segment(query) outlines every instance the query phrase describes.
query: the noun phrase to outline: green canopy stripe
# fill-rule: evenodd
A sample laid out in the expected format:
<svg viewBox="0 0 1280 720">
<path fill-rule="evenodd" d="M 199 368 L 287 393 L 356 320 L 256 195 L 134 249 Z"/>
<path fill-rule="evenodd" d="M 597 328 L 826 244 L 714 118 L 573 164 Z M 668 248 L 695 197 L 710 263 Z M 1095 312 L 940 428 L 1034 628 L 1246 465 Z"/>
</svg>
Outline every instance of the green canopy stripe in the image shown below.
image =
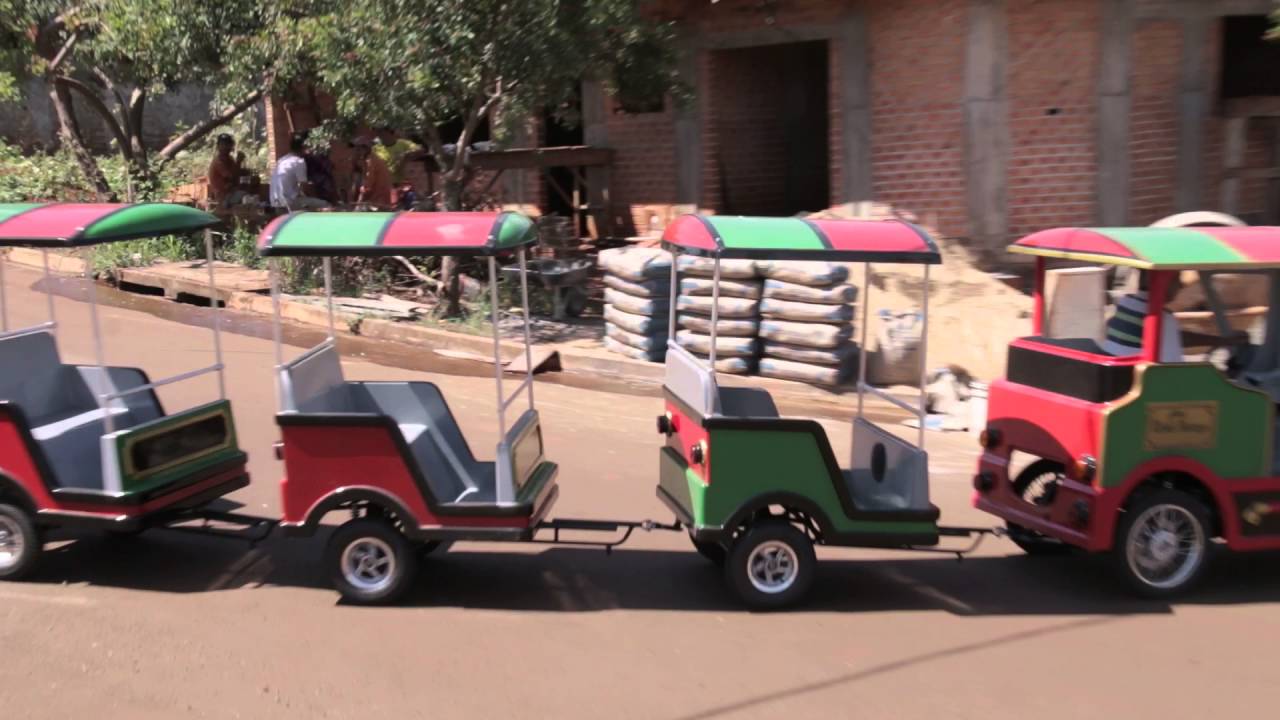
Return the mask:
<svg viewBox="0 0 1280 720">
<path fill-rule="evenodd" d="M 208 214 L 194 208 L 182 205 L 158 203 L 149 203 L 127 206 L 102 216 L 87 227 L 82 234 L 84 239 L 91 243 L 120 239 L 189 232 L 208 227 L 216 221 Z"/>
<path fill-rule="evenodd" d="M 705 218 L 715 230 L 726 250 L 823 250 L 828 248 L 811 225 L 803 220 L 796 218 L 712 216 Z"/>
<path fill-rule="evenodd" d="M 504 249 L 524 244 L 529 233 L 533 231 L 535 226 L 531 219 L 521 214 L 507 212 L 500 215 L 497 222 L 498 226 L 496 234 L 496 249 Z"/>
<path fill-rule="evenodd" d="M 371 248 L 377 246 L 386 228 L 396 217 L 395 213 L 379 212 L 357 213 L 296 213 L 278 227 L 271 241 L 271 246 L 280 248 L 297 247 L 334 248 Z"/>
<path fill-rule="evenodd" d="M 1241 263 L 1249 261 L 1241 253 L 1215 238 L 1193 228 L 1098 228 L 1094 230 L 1125 246 L 1155 266 L 1185 266 Z"/>
</svg>

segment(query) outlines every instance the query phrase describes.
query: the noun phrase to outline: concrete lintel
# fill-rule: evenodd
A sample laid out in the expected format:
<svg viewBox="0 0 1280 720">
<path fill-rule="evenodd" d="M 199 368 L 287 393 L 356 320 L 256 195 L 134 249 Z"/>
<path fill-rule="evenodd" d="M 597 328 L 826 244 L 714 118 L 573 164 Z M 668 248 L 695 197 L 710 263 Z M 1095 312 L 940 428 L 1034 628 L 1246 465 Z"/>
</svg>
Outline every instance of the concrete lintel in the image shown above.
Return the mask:
<svg viewBox="0 0 1280 720">
<path fill-rule="evenodd" d="M 843 23 L 827 25 L 771 27 L 747 30 L 705 33 L 698 38 L 697 44 L 700 49 L 719 50 L 803 42 L 839 39 L 844 30 Z"/>
<path fill-rule="evenodd" d="M 1266 15 L 1277 9 L 1273 0 L 1139 0 L 1136 8 L 1137 18 L 1142 19 L 1179 19 L 1193 16 L 1212 17 L 1223 17 L 1233 15 Z"/>
</svg>

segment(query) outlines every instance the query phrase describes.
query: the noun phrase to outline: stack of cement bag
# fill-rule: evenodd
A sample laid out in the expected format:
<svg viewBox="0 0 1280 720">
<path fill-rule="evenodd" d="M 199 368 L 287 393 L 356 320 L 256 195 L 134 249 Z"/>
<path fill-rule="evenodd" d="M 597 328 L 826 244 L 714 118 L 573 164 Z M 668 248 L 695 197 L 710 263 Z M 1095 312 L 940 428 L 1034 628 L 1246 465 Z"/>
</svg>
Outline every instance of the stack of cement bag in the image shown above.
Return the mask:
<svg viewBox="0 0 1280 720">
<path fill-rule="evenodd" d="M 672 256 L 659 248 L 624 247 L 600 251 L 597 264 L 604 270 L 604 293 L 605 347 L 614 352 L 637 359 L 660 362 L 665 359 L 669 319 L 669 288 Z"/>
<path fill-rule="evenodd" d="M 763 357 L 759 365 L 759 375 L 794 380 L 828 386 L 842 385 L 852 380 L 857 371 L 858 348 L 852 338 L 857 287 L 848 283 L 848 269 L 845 265 L 813 262 L 759 261 L 756 268 L 764 278 L 759 336 L 762 342 Z"/>
<path fill-rule="evenodd" d="M 720 260 L 720 276 L 716 331 L 716 371 L 730 374 L 749 374 L 755 372 L 760 349 L 757 337 L 760 325 L 760 307 L 763 284 L 757 275 L 755 260 Z M 711 350 L 714 262 L 709 259 L 681 254 L 678 261 L 680 288 L 677 305 L 678 319 L 677 343 L 696 356 L 707 360 Z"/>
</svg>

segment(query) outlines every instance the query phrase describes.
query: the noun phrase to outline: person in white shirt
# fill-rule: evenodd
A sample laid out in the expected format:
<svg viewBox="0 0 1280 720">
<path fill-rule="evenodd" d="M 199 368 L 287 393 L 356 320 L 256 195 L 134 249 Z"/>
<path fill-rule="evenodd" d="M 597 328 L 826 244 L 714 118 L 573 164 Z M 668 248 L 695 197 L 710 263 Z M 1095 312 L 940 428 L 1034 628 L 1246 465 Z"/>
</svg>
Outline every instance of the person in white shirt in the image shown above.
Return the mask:
<svg viewBox="0 0 1280 720">
<path fill-rule="evenodd" d="M 308 180 L 306 164 L 304 138 L 295 135 L 290 142 L 290 151 L 276 162 L 270 181 L 270 202 L 273 207 L 286 211 L 329 208 L 330 204 L 325 200 L 312 196 L 313 189 Z"/>
</svg>

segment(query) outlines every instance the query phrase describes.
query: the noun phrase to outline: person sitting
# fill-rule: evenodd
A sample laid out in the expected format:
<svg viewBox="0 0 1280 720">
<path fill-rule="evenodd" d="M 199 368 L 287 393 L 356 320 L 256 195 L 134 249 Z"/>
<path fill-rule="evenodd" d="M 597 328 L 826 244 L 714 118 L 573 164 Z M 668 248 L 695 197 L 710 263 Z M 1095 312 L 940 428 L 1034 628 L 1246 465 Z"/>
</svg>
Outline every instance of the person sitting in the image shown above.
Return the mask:
<svg viewBox="0 0 1280 720">
<path fill-rule="evenodd" d="M 330 203 L 316 196 L 315 189 L 308 180 L 305 141 L 304 136 L 296 135 L 291 139 L 288 153 L 277 161 L 270 180 L 270 202 L 273 207 L 288 212 L 307 209 L 321 209 L 330 207 Z"/>
<path fill-rule="evenodd" d="M 393 188 L 392 199 L 397 210 L 412 210 L 417 204 L 416 187 L 406 178 L 406 166 L 410 162 L 424 157 L 422 147 L 411 140 L 400 136 L 398 132 L 388 127 L 382 127 L 377 130 L 378 144 L 373 148 L 374 153 L 385 162 L 391 173 Z"/>
<path fill-rule="evenodd" d="M 211 207 L 220 208 L 227 208 L 242 202 L 245 194 L 240 188 L 240 180 L 246 173 L 243 167 L 245 156 L 243 152 L 233 154 L 235 147 L 235 142 L 231 135 L 223 133 L 216 138 L 215 153 L 207 172 L 208 186 L 208 195 Z"/>
<path fill-rule="evenodd" d="M 353 183 L 351 198 L 355 204 L 378 209 L 385 209 L 392 207 L 391 194 L 391 176 L 387 164 L 372 151 L 372 141 L 365 137 L 355 138 L 351 145 L 353 149 Z"/>
<path fill-rule="evenodd" d="M 1126 356 L 1139 355 L 1142 351 L 1144 322 L 1148 312 L 1149 272 L 1144 271 L 1139 274 L 1139 285 L 1137 290 L 1117 298 L 1113 314 L 1107 321 L 1102 349 L 1111 356 Z M 1227 336 L 1222 336 L 1183 330 L 1174 314 L 1166 308 L 1162 314 L 1160 346 L 1156 361 L 1163 363 L 1184 362 L 1184 346 L 1214 348 L 1248 343 L 1247 333 L 1234 332 Z M 1182 287 L 1178 274 L 1173 272 L 1167 285 L 1165 305 L 1175 297 Z"/>
</svg>

